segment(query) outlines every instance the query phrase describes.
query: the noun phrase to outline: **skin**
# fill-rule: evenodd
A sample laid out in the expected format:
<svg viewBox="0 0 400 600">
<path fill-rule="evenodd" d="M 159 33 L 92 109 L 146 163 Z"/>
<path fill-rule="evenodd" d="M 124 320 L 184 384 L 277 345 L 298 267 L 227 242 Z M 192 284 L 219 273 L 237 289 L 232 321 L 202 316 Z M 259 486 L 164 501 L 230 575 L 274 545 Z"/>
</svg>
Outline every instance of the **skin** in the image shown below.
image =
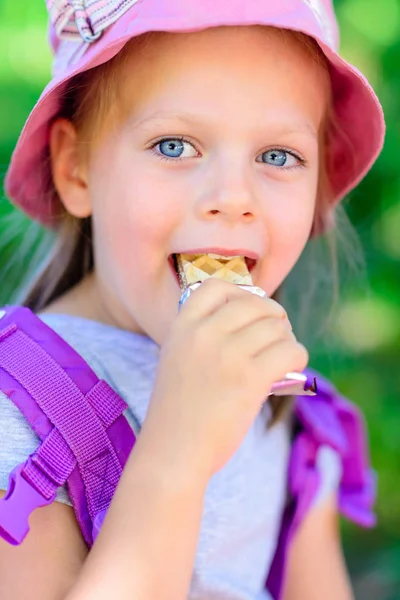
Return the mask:
<svg viewBox="0 0 400 600">
<path fill-rule="evenodd" d="M 252 278 L 271 295 L 296 263 L 307 241 L 314 218 L 319 168 L 319 137 L 328 97 L 325 75 L 302 46 L 290 36 L 260 28 L 219 29 L 192 34 L 161 35 L 140 53 L 133 48 L 118 87 L 120 123 L 112 113 L 98 136 L 88 160 L 83 160 L 79 137 L 71 124 L 61 119 L 52 126 L 51 141 L 53 175 L 57 190 L 68 211 L 76 216 L 94 216 L 96 272 L 50 307 L 49 311 L 77 314 L 148 335 L 162 345 L 159 367 L 146 421 L 125 469 L 99 537 L 88 558 L 70 508 L 55 504 L 34 514 L 29 541 L 14 549 L 0 541 L 0 596 L 21 599 L 29 586 L 31 598 L 81 600 L 118 598 L 182 600 L 186 598 L 192 572 L 207 482 L 236 450 L 259 411 L 267 389 L 288 371 L 301 370 L 307 365 L 308 354 L 294 336 L 283 307 L 269 299 L 261 299 L 222 281 L 206 281 L 175 316 L 180 290 L 168 260 L 171 253 L 216 246 L 227 250 L 240 249 L 258 256 Z M 348 600 L 352 598 L 340 548 L 334 497 L 307 516 L 290 550 L 285 600 Z M 158 140 L 177 136 L 187 140 L 182 161 L 161 159 Z M 264 162 L 264 153 L 284 148 L 288 163 L 281 168 Z M 46 584 L 43 589 L 43 568 L 46 564 Z"/>
<path fill-rule="evenodd" d="M 180 292 L 167 261 L 170 253 L 210 247 L 249 250 L 260 257 L 253 274 L 255 282 L 272 295 L 296 263 L 308 239 L 314 216 L 319 169 L 319 130 L 325 111 L 327 91 L 321 70 L 300 45 L 272 30 L 227 28 L 202 32 L 195 35 L 161 36 L 144 52 L 133 51 L 125 71 L 127 77 L 120 83 L 119 100 L 127 117 L 116 126 L 111 115 L 87 165 L 76 152 L 75 134 L 68 123 L 60 122 L 53 130 L 54 178 L 67 209 L 77 216 L 93 215 L 95 234 L 96 274 L 84 291 L 92 290 L 90 304 L 93 317 L 145 334 L 161 344 L 175 318 Z M 163 136 L 186 136 L 193 146 L 186 144 L 183 160 L 172 162 L 159 157 L 150 146 Z M 288 148 L 287 165 L 282 169 L 260 162 L 262 152 L 280 147 Z M 155 315 L 150 308 L 155 298 L 164 298 Z M 78 175 L 77 179 L 67 177 L 70 172 Z M 304 167 L 294 154 L 306 162 Z"/>
</svg>

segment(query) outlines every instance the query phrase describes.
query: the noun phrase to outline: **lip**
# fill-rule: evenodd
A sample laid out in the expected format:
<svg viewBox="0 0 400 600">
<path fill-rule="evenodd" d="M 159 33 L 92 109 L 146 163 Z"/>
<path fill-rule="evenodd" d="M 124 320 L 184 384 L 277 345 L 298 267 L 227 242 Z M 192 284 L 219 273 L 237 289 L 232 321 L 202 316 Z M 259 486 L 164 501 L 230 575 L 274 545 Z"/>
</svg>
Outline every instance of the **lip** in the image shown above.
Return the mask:
<svg viewBox="0 0 400 600">
<path fill-rule="evenodd" d="M 199 248 L 189 249 L 182 251 L 175 252 L 172 254 L 185 254 L 189 255 L 206 254 L 218 254 L 227 257 L 237 256 L 241 256 L 257 261 L 259 260 L 260 256 L 258 253 L 248 249 L 240 248 L 229 249 L 221 247 L 205 247 Z"/>
</svg>

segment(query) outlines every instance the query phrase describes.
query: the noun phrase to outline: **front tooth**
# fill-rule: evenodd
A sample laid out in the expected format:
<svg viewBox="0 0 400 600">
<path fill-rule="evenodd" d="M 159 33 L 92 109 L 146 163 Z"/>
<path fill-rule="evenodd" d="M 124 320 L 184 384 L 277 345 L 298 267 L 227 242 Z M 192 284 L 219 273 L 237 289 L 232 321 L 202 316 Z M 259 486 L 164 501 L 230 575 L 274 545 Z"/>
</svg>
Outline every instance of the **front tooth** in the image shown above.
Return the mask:
<svg viewBox="0 0 400 600">
<path fill-rule="evenodd" d="M 213 253 L 209 253 L 205 256 L 210 256 L 208 257 L 213 258 L 219 260 L 228 260 L 237 258 L 241 258 L 240 255 L 230 256 L 229 257 L 227 256 Z"/>
</svg>

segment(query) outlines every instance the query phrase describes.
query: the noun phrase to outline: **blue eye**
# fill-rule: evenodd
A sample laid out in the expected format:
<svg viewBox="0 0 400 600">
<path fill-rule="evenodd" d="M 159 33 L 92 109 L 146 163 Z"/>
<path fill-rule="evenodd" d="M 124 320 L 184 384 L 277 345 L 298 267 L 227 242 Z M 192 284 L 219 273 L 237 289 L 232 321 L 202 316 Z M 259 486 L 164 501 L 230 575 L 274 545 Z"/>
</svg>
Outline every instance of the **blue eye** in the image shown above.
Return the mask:
<svg viewBox="0 0 400 600">
<path fill-rule="evenodd" d="M 285 165 L 287 161 L 287 155 L 285 151 L 277 150 L 270 150 L 262 154 L 262 161 L 272 165 L 281 167 Z"/>
<path fill-rule="evenodd" d="M 262 162 L 269 165 L 282 168 L 283 167 L 290 168 L 299 165 L 302 161 L 293 154 L 287 151 L 279 149 L 272 149 L 262 153 L 258 158 L 257 162 Z"/>
<path fill-rule="evenodd" d="M 169 139 L 171 140 L 166 140 L 159 143 L 158 145 L 161 153 L 171 158 L 179 158 L 183 154 L 184 150 L 184 144 L 181 140 Z"/>
<path fill-rule="evenodd" d="M 180 138 L 166 138 L 159 141 L 152 147 L 157 151 L 156 153 L 167 159 L 177 159 L 195 157 L 199 154 L 191 143 Z"/>
</svg>

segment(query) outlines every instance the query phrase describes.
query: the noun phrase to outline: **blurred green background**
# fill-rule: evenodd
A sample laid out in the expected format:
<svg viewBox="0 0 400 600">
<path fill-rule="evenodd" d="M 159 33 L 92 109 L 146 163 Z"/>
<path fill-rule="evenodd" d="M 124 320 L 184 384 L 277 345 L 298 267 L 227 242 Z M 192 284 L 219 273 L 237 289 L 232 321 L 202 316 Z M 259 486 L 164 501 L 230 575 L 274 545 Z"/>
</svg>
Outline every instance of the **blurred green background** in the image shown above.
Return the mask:
<svg viewBox="0 0 400 600">
<path fill-rule="evenodd" d="M 313 366 L 322 370 L 342 391 L 362 407 L 368 423 L 373 464 L 379 475 L 378 528 L 365 532 L 347 524 L 343 525 L 346 554 L 358 600 L 400 600 L 400 275 L 400 170 L 399 166 L 400 134 L 400 0 L 337 0 L 335 4 L 342 30 L 342 54 L 367 74 L 384 106 L 388 128 L 385 149 L 373 170 L 346 203 L 346 210 L 357 231 L 362 247 L 364 262 L 357 259 L 355 270 L 347 265 L 342 269 L 340 294 L 327 327 L 322 332 L 309 326 L 302 329 L 302 336 L 310 347 Z M 50 55 L 46 42 L 46 13 L 43 0 L 24 1 L 0 0 L 0 178 L 4 175 L 14 144 L 26 118 L 48 78 L 50 69 Z M 32 256 L 29 249 L 32 232 L 25 219 L 8 219 L 13 210 L 2 193 L 0 203 L 0 305 L 10 301 Z M 305 322 L 298 318 L 298 329 Z"/>
</svg>

